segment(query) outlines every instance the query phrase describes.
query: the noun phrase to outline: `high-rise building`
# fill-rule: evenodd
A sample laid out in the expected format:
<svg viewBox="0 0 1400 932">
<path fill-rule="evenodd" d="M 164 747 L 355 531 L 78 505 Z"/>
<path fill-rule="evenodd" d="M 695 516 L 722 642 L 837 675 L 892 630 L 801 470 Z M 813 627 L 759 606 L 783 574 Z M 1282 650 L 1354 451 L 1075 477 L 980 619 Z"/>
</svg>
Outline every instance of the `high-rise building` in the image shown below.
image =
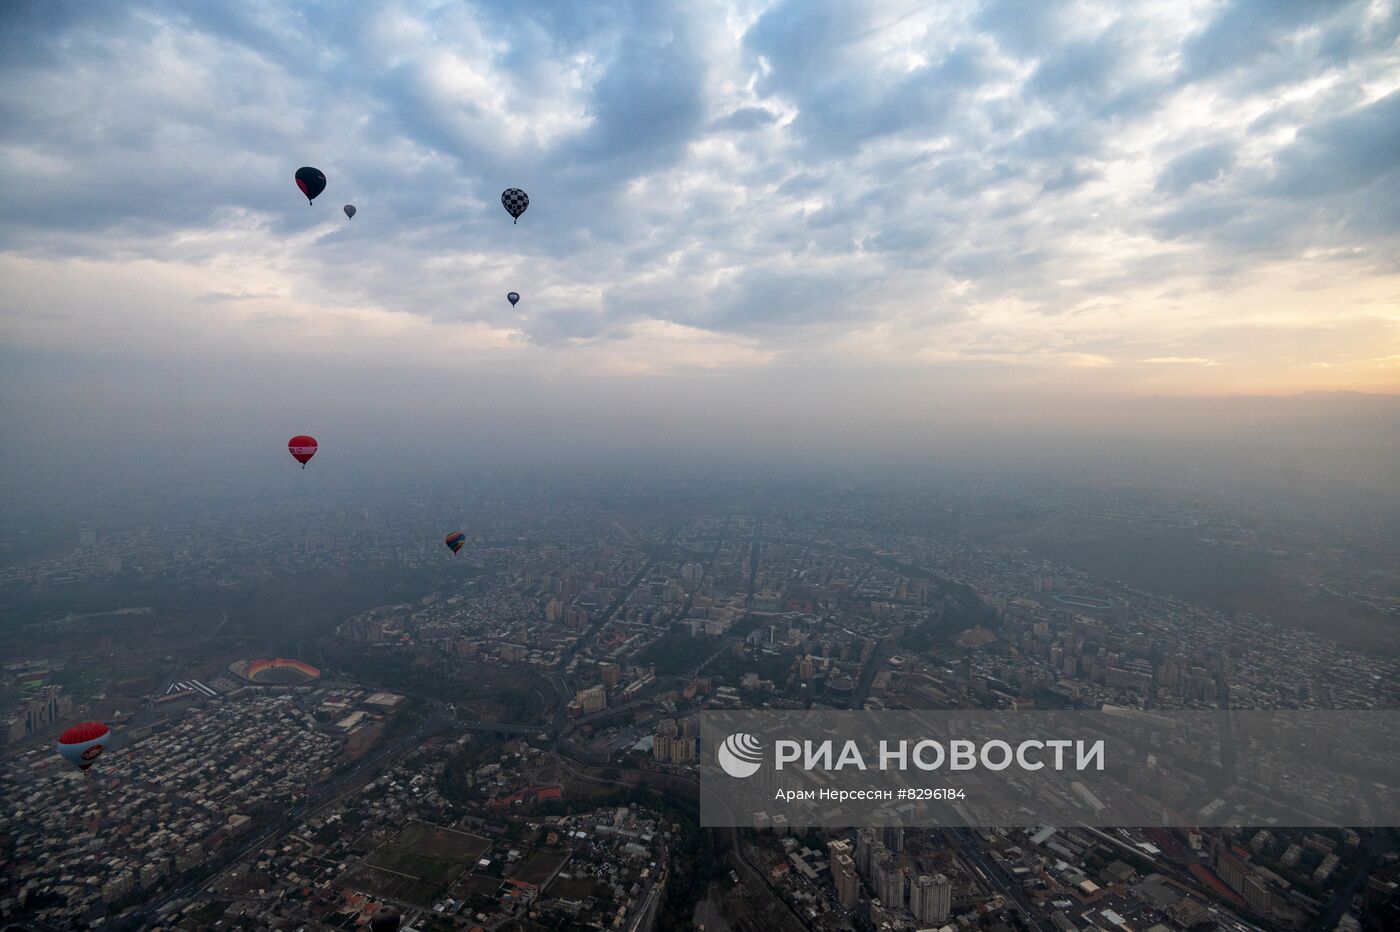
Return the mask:
<svg viewBox="0 0 1400 932">
<path fill-rule="evenodd" d="M 834 854 L 831 864 L 833 883 L 838 901 L 846 909 L 855 909 L 859 901 L 859 880 L 853 859 L 845 852 Z"/>
<path fill-rule="evenodd" d="M 620 681 L 621 673 L 621 668 L 617 663 L 607 662 L 603 662 L 599 664 L 599 669 L 601 680 L 604 686 L 609 687 L 617 686 Z"/>
<path fill-rule="evenodd" d="M 889 852 L 883 851 L 876 857 L 873 871 L 872 884 L 883 906 L 890 909 L 898 909 L 903 907 L 905 902 L 905 874 L 903 869 Z"/>
<path fill-rule="evenodd" d="M 601 711 L 606 708 L 606 692 L 600 685 L 580 691 L 576 694 L 575 700 L 579 705 L 583 714 L 589 714 Z"/>
<path fill-rule="evenodd" d="M 870 827 L 859 828 L 856 837 L 855 855 L 854 859 L 859 873 L 863 876 L 869 878 L 873 867 L 875 857 L 878 850 L 884 850 L 877 838 L 875 829 Z"/>
<path fill-rule="evenodd" d="M 921 875 L 911 891 L 910 908 L 916 919 L 923 923 L 941 922 L 947 918 L 951 911 L 951 885 L 946 876 L 940 873 L 933 875 Z"/>
<path fill-rule="evenodd" d="M 7 743 L 17 742 L 70 715 L 73 710 L 73 698 L 62 692 L 62 687 L 55 685 L 42 687 L 38 695 L 22 700 L 12 716 L 0 723 L 0 741 Z"/>
<path fill-rule="evenodd" d="M 1215 849 L 1214 867 L 1216 872 L 1227 885 L 1240 894 L 1251 908 L 1263 915 L 1275 920 L 1292 921 L 1301 917 L 1295 907 L 1288 902 L 1287 895 L 1279 885 L 1275 876 L 1257 871 L 1245 858 L 1232 853 L 1225 844 L 1217 842 Z"/>
<path fill-rule="evenodd" d="M 653 754 L 656 761 L 664 763 L 670 762 L 672 754 L 672 746 L 675 740 L 674 736 L 658 731 L 653 737 Z"/>
<path fill-rule="evenodd" d="M 892 852 L 897 853 L 902 851 L 904 847 L 904 835 L 902 826 L 885 826 L 882 830 L 882 841 L 885 847 Z"/>
<path fill-rule="evenodd" d="M 699 743 L 698 724 L 694 716 L 678 721 L 674 719 L 664 719 L 659 722 L 653 737 L 653 755 L 655 760 L 663 763 L 690 764 L 699 760 L 698 747 Z"/>
<path fill-rule="evenodd" d="M 60 686 L 44 686 L 39 695 L 26 701 L 26 713 L 28 733 L 33 734 L 48 725 L 70 714 L 72 710 L 72 698 L 62 694 Z"/>
<path fill-rule="evenodd" d="M 698 761 L 698 738 L 694 737 L 680 736 L 672 740 L 670 762 L 677 764 L 690 764 Z"/>
</svg>

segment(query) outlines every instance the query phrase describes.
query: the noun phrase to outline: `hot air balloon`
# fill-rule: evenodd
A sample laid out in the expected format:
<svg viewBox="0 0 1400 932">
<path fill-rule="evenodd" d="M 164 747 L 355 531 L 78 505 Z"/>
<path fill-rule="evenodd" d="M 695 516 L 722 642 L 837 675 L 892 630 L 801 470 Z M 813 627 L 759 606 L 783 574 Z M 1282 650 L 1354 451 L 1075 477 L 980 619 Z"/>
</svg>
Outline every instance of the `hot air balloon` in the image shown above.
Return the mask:
<svg viewBox="0 0 1400 932">
<path fill-rule="evenodd" d="M 520 299 L 520 295 L 516 292 L 513 291 L 508 293 L 507 297 L 509 302 L 512 306 L 516 305 Z"/>
<path fill-rule="evenodd" d="M 75 725 L 63 732 L 58 741 L 58 749 L 63 756 L 85 772 L 101 754 L 110 737 L 110 731 L 107 725 L 101 722 L 91 721 Z"/>
<path fill-rule="evenodd" d="M 343 207 L 344 212 L 348 218 L 353 218 L 357 211 L 355 206 L 351 204 L 348 204 Z"/>
<path fill-rule="evenodd" d="M 326 187 L 326 177 L 320 170 L 313 167 L 302 167 L 297 170 L 295 177 L 298 187 L 308 199 L 309 204 L 313 202 L 315 197 L 319 196 Z"/>
<path fill-rule="evenodd" d="M 465 535 L 459 531 L 455 531 L 446 536 L 445 541 L 446 545 L 455 553 L 459 552 L 465 545 Z"/>
<path fill-rule="evenodd" d="M 370 925 L 372 932 L 395 932 L 399 929 L 401 921 L 400 911 L 394 906 L 385 904 L 377 908 L 371 916 Z"/>
<path fill-rule="evenodd" d="M 501 202 L 508 213 L 518 222 L 518 218 L 525 212 L 529 205 L 529 198 L 525 191 L 517 188 L 508 188 L 501 194 Z"/>
<path fill-rule="evenodd" d="M 305 464 L 317 453 L 318 444 L 314 437 L 306 435 L 298 435 L 291 438 L 288 442 L 288 449 L 292 456 L 305 468 Z"/>
</svg>

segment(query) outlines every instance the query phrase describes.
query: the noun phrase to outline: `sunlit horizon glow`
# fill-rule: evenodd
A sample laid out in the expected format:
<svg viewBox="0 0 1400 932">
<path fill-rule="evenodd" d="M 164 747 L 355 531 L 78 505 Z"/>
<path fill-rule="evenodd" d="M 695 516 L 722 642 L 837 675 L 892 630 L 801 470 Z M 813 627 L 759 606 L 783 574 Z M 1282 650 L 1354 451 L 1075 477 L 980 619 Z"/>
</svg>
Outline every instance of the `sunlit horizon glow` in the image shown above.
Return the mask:
<svg viewBox="0 0 1400 932">
<path fill-rule="evenodd" d="M 891 371 L 915 391 L 1117 397 L 1330 391 L 1400 392 L 1400 145 L 1400 10 L 1387 3 L 938 4 L 823 2 L 592 5 L 386 3 L 367 6 L 255 4 L 199 9 L 154 0 L 120 7 L 13 5 L 2 15 L 0 355 L 48 361 L 12 380 L 20 396 L 39 399 L 58 373 L 100 359 L 116 393 L 148 387 L 153 371 L 203 357 L 256 369 L 294 357 L 353 367 L 413 366 L 501 380 L 526 399 L 537 382 L 568 383 L 581 410 L 601 383 L 643 380 L 695 398 L 739 376 L 759 396 L 806 384 L 842 386 L 854 412 L 882 403 L 865 376 Z M 325 170 L 329 188 L 309 209 L 290 179 L 303 163 Z M 531 208 L 514 228 L 496 198 L 512 184 L 531 192 Z M 192 406 L 221 388 L 185 383 Z"/>
</svg>

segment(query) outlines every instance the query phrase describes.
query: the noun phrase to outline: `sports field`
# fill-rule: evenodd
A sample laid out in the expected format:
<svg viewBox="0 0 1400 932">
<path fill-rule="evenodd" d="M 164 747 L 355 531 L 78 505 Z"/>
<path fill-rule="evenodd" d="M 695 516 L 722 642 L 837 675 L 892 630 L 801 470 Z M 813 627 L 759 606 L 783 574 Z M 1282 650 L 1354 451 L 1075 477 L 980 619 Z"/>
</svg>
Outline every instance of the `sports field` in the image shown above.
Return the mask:
<svg viewBox="0 0 1400 932">
<path fill-rule="evenodd" d="M 429 908 L 489 849 L 491 842 L 485 838 L 436 825 L 414 821 L 378 848 L 345 879 L 346 885 L 374 896 L 400 900 Z"/>
</svg>

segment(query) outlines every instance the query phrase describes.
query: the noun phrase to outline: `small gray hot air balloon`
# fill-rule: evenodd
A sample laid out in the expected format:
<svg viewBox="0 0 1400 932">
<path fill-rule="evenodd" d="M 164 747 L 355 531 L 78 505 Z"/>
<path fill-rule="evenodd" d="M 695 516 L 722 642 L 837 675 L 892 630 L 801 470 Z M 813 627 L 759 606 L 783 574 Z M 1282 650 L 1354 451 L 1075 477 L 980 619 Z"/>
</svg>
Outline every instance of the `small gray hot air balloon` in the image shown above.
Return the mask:
<svg viewBox="0 0 1400 932">
<path fill-rule="evenodd" d="M 513 291 L 508 293 L 507 298 L 511 305 L 515 306 L 520 299 L 520 295 L 516 292 Z"/>
<path fill-rule="evenodd" d="M 344 212 L 348 218 L 353 218 L 357 212 L 355 206 L 351 204 L 348 204 L 343 207 Z"/>
</svg>

